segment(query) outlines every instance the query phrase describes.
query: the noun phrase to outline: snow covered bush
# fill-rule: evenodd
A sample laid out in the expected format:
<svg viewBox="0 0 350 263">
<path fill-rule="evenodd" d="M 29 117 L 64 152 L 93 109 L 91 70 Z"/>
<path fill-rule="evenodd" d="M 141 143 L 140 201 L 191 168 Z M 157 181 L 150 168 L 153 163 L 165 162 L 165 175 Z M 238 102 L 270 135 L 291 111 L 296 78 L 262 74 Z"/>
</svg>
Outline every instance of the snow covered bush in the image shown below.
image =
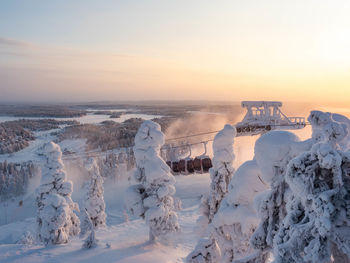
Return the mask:
<svg viewBox="0 0 350 263">
<path fill-rule="evenodd" d="M 18 244 L 27 245 L 29 246 L 34 244 L 35 243 L 35 239 L 32 234 L 31 232 L 27 231 L 25 231 L 18 241 L 16 243 Z"/>
<path fill-rule="evenodd" d="M 173 196 L 175 192 L 175 180 L 173 176 L 170 172 L 170 169 L 160 156 L 160 148 L 164 143 L 164 137 L 159 124 L 151 121 L 144 121 L 140 127 L 136 135 L 135 140 L 134 152 L 137 166 L 135 173 L 135 179 L 139 184 L 129 188 L 127 197 L 126 208 L 134 215 L 139 216 L 145 219 L 150 228 L 150 240 L 154 240 L 158 237 L 166 235 L 167 233 L 179 231 L 179 227 L 177 215 L 175 212 Z"/>
<path fill-rule="evenodd" d="M 71 181 L 67 181 L 66 175 L 61 157 L 63 156 L 59 146 L 52 142 L 45 144 L 44 151 L 47 158 L 44 168 L 42 172 L 41 185 L 38 187 L 36 201 L 38 209 L 37 221 L 38 225 L 38 237 L 40 241 L 46 244 L 59 244 L 68 242 L 69 236 L 73 236 L 79 234 L 80 230 L 80 222 L 74 211 L 79 211 L 78 205 L 72 201 L 71 196 L 73 189 L 73 185 Z"/>
<path fill-rule="evenodd" d="M 193 252 L 192 252 L 187 256 L 186 261 L 186 262 L 191 263 L 209 263 L 220 262 L 221 254 L 220 255 L 220 250 L 217 243 L 215 239 L 211 238 L 203 238 L 199 240 L 199 241 Z"/>
<path fill-rule="evenodd" d="M 236 132 L 235 128 L 230 125 L 225 125 L 224 129 L 217 133 L 214 139 L 213 144 L 213 167 L 209 171 L 210 173 L 211 183 L 209 195 L 204 201 L 201 209 L 207 223 L 210 223 L 218 210 L 221 202 L 228 190 L 228 186 L 230 182 L 234 172 L 233 163 L 235 157 L 233 149 L 234 137 L 236 136 Z"/>
<path fill-rule="evenodd" d="M 88 171 L 90 178 L 89 184 L 87 186 L 87 190 L 85 202 L 85 207 L 89 215 L 94 227 L 104 226 L 106 222 L 105 206 L 104 197 L 104 190 L 103 183 L 104 181 L 101 175 L 100 176 L 99 168 L 95 159 L 92 158 L 88 160 L 85 166 Z"/>
</svg>

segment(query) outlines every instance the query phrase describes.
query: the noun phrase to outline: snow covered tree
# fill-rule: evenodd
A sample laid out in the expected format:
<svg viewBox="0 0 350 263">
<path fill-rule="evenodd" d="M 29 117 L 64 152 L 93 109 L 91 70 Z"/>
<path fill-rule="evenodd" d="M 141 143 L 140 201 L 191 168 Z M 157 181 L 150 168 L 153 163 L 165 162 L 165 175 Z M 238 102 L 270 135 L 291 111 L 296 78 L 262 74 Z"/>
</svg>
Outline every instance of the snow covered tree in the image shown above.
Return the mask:
<svg viewBox="0 0 350 263">
<path fill-rule="evenodd" d="M 83 248 L 89 249 L 97 246 L 98 241 L 95 236 L 95 227 L 91 219 L 91 215 L 88 214 L 87 209 L 84 209 L 83 213 L 84 217 L 83 215 L 82 229 L 81 236 L 82 238 L 86 233 L 90 231 L 90 233 L 84 241 L 83 246 Z"/>
<path fill-rule="evenodd" d="M 160 148 L 164 143 L 164 135 L 161 131 L 160 125 L 151 121 L 144 121 L 140 127 L 135 137 L 135 142 L 134 151 L 137 167 L 135 173 L 135 179 L 140 184 L 129 188 L 126 206 L 129 211 L 133 214 L 144 218 L 150 227 L 150 240 L 152 241 L 161 236 L 165 236 L 167 233 L 179 231 L 179 227 L 177 215 L 175 212 L 173 196 L 175 192 L 175 180 L 173 176 L 170 172 L 170 169 L 160 156 Z"/>
<path fill-rule="evenodd" d="M 281 242 L 281 236 L 285 242 L 284 233 L 288 227 L 284 228 L 285 220 L 287 220 L 289 211 L 295 211 L 294 215 L 291 215 L 292 220 L 301 216 L 300 210 L 300 204 L 294 196 L 287 179 L 288 171 L 293 158 L 310 150 L 315 143 L 322 142 L 326 142 L 333 147 L 339 148 L 346 136 L 346 124 L 334 122 L 332 114 L 315 111 L 312 111 L 308 119 L 312 125 L 312 138 L 303 142 L 299 142 L 292 133 L 280 132 L 271 132 L 261 137 L 257 142 L 255 148 L 255 156 L 263 176 L 264 181 L 270 184 L 271 189 L 261 195 L 257 200 L 259 217 L 262 219 L 258 227 L 253 234 L 251 239 L 251 243 L 254 248 L 263 252 L 272 250 L 281 252 L 288 250 L 288 246 L 276 248 L 276 244 Z M 300 257 L 295 261 L 289 261 L 286 255 L 282 260 L 276 262 L 303 262 Z M 303 250 L 302 254 L 310 253 Z M 304 262 L 314 262 L 309 259 Z M 276 260 L 280 260 L 279 256 L 276 256 Z"/>
<path fill-rule="evenodd" d="M 236 133 L 235 128 L 230 125 L 225 125 L 223 129 L 219 132 L 216 135 L 213 142 L 213 151 L 214 155 L 213 160 L 213 166 L 210 170 L 211 184 L 209 196 L 203 198 L 200 209 L 202 214 L 198 221 L 204 231 L 211 222 L 219 208 L 221 202 L 228 190 L 228 186 L 231 180 L 231 178 L 234 172 L 233 163 L 234 157 L 233 144 Z M 221 257 L 220 250 L 216 241 L 212 234 L 212 228 L 210 225 L 206 232 L 209 237 L 207 238 L 201 238 L 193 252 L 189 254 L 186 260 L 188 263 L 213 262 L 217 262 Z"/>
<path fill-rule="evenodd" d="M 89 215 L 94 227 L 104 226 L 106 222 L 104 195 L 103 179 L 100 174 L 99 169 L 97 163 L 95 159 L 91 158 L 88 161 L 85 166 L 88 171 L 90 178 L 89 184 L 87 186 L 87 190 L 85 202 L 85 207 Z"/>
<path fill-rule="evenodd" d="M 45 145 L 44 149 L 47 159 L 42 173 L 41 184 L 38 188 L 36 201 L 38 209 L 37 221 L 38 225 L 38 239 L 46 244 L 59 244 L 68 242 L 69 236 L 73 236 L 79 234 L 80 228 L 80 222 L 74 211 L 79 211 L 78 205 L 72 201 L 71 196 L 73 189 L 73 185 L 71 181 L 67 181 L 66 175 L 61 157 L 63 156 L 59 146 L 52 142 L 50 142 Z"/>
<path fill-rule="evenodd" d="M 339 150 L 348 131 L 343 124 L 329 119 L 317 132 L 319 142 L 313 146 L 311 150 L 303 153 L 289 163 L 285 178 L 291 191 L 287 201 L 286 215 L 274 239 L 274 249 L 275 263 L 313 263 L 317 262 L 322 263 L 330 262 L 332 254 L 335 262 L 350 262 L 350 181 L 349 177 L 350 153 L 345 153 Z M 314 116 L 317 116 L 316 120 L 325 120 L 318 117 L 326 117 L 318 111 Z"/>
<path fill-rule="evenodd" d="M 221 131 L 217 133 L 214 139 L 213 144 L 213 167 L 209 171 L 210 173 L 211 183 L 209 196 L 205 198 L 201 209 L 207 223 L 211 223 L 214 216 L 218 210 L 221 202 L 228 190 L 228 186 L 230 182 L 234 172 L 233 163 L 235 157 L 233 149 L 234 137 L 236 136 L 236 132 L 235 128 L 227 124 Z"/>
</svg>

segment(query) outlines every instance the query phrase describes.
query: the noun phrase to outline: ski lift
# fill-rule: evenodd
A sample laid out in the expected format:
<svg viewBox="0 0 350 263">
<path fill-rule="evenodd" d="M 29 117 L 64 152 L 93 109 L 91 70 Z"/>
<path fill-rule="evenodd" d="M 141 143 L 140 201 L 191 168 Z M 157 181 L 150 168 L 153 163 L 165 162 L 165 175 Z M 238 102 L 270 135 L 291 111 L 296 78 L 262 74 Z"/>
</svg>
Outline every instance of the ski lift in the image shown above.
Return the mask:
<svg viewBox="0 0 350 263">
<path fill-rule="evenodd" d="M 280 129 L 285 130 L 290 130 L 303 129 L 306 125 L 305 117 L 287 117 L 281 110 L 282 102 L 276 101 L 243 101 L 241 105 L 248 110 L 242 121 L 236 124 L 237 136 L 243 136 L 263 134 L 272 130 Z M 207 154 L 207 142 L 202 142 L 204 147 L 204 152 L 203 154 L 192 159 L 190 154 L 187 158 L 179 160 L 175 158 L 167 158 L 168 162 L 167 163 L 172 170 L 174 174 L 203 173 L 207 173 L 212 166 L 212 160 Z"/>
</svg>

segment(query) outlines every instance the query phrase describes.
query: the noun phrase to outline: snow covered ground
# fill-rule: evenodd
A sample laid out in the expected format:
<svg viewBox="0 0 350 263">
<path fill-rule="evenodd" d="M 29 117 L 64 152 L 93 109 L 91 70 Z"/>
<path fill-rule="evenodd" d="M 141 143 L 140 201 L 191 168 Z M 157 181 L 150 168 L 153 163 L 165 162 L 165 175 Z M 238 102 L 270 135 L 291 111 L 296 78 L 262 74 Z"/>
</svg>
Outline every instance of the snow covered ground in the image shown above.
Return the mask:
<svg viewBox="0 0 350 263">
<path fill-rule="evenodd" d="M 202 194 L 209 191 L 210 179 L 208 174 L 196 174 L 198 175 L 176 176 L 176 197 L 182 200 L 182 210 L 178 212 L 180 225 L 182 232 L 173 236 L 161 244 L 148 244 L 148 227 L 143 220 L 125 217 L 123 196 L 128 186 L 128 182 L 120 182 L 116 185 L 105 188 L 105 195 L 107 219 L 107 227 L 97 231 L 97 237 L 99 241 L 99 247 L 88 250 L 82 249 L 82 240 L 78 238 L 73 238 L 69 244 L 46 247 L 42 245 L 29 245 L 17 244 L 26 231 L 34 233 L 36 228 L 35 219 L 34 194 L 27 198 L 22 207 L 18 207 L 18 203 L 14 202 L 7 207 L 7 214 L 8 220 L 12 217 L 11 213 L 16 213 L 15 209 L 24 211 L 22 218 L 17 218 L 16 222 L 0 226 L 0 262 L 79 262 L 114 262 L 133 263 L 137 262 L 164 263 L 184 262 L 184 259 L 194 247 L 198 238 L 196 234 L 196 222 L 199 215 L 198 210 Z M 74 200 L 81 204 L 83 200 Z M 0 212 L 4 217 L 4 210 Z"/>
</svg>

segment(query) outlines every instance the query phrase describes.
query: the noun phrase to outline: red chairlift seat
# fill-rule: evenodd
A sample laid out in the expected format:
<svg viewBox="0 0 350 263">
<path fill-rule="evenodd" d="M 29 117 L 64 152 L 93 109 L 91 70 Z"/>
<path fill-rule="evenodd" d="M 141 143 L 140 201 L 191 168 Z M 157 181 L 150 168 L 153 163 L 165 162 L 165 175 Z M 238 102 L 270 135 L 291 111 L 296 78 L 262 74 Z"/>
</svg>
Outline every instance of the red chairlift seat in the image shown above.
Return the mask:
<svg viewBox="0 0 350 263">
<path fill-rule="evenodd" d="M 207 154 L 207 143 L 209 142 L 203 142 L 204 148 L 204 153 L 200 156 L 197 157 L 193 160 L 193 164 L 195 172 L 202 173 L 207 173 L 212 166 L 212 162 L 210 158 Z"/>
<path fill-rule="evenodd" d="M 184 159 L 180 159 L 178 163 L 179 171 L 181 174 L 186 174 L 186 160 Z"/>
<path fill-rule="evenodd" d="M 191 157 L 190 159 L 186 160 L 186 168 L 188 173 L 193 173 L 195 172 L 194 167 L 194 161 Z"/>
<path fill-rule="evenodd" d="M 191 157 L 192 153 L 192 149 L 190 145 L 188 145 L 189 149 L 189 155 L 185 158 L 180 160 L 179 163 L 179 169 L 181 173 L 182 174 L 186 175 L 190 173 L 193 173 L 193 170 L 191 166 L 192 162 L 192 158 Z"/>
<path fill-rule="evenodd" d="M 201 173 L 202 171 L 202 162 L 200 158 L 198 157 L 196 157 L 193 161 L 193 167 L 195 172 Z"/>
<path fill-rule="evenodd" d="M 202 168 L 204 173 L 207 173 L 212 166 L 212 162 L 210 158 L 208 157 L 206 157 L 202 159 Z"/>
<path fill-rule="evenodd" d="M 179 162 L 177 161 L 172 161 L 171 164 L 171 168 L 174 174 L 179 174 L 180 172 L 179 166 Z"/>
</svg>

